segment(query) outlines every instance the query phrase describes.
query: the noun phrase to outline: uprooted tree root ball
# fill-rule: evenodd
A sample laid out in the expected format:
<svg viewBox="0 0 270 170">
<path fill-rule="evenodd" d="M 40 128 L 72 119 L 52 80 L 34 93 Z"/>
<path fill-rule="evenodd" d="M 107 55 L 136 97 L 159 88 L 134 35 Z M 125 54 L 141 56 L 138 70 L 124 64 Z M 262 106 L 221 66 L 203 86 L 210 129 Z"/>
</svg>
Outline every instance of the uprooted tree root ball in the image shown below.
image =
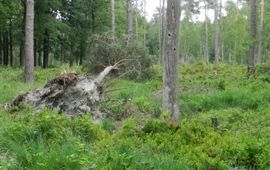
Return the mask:
<svg viewBox="0 0 270 170">
<path fill-rule="evenodd" d="M 98 103 L 99 105 L 101 95 L 103 91 L 101 83 L 104 79 L 112 70 L 117 69 L 120 64 L 120 62 L 112 66 L 108 66 L 94 79 L 86 75 L 81 75 L 74 73 L 69 73 L 61 75 L 51 80 L 42 88 L 29 92 L 19 95 L 13 100 L 12 105 L 18 105 L 22 103 L 25 103 L 33 106 L 36 111 L 39 111 L 42 107 L 46 107 L 71 116 L 77 116 L 86 113 L 93 113 L 93 120 L 98 121 L 105 117 L 105 113 L 100 112 L 98 108 Z"/>
</svg>

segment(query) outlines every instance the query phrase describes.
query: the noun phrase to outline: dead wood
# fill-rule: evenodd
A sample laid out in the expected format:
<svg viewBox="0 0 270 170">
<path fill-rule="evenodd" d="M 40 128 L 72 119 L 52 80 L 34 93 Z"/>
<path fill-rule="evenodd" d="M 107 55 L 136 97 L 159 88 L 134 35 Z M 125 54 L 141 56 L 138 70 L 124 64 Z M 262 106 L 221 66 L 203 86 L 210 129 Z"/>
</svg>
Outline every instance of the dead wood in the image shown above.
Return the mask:
<svg viewBox="0 0 270 170">
<path fill-rule="evenodd" d="M 61 75 L 47 82 L 47 84 L 42 88 L 33 91 L 18 95 L 12 102 L 13 105 L 18 105 L 22 103 L 28 104 L 34 107 L 36 111 L 39 111 L 42 107 L 46 107 L 57 111 L 60 113 L 64 113 L 71 116 L 75 116 L 80 115 L 86 113 L 93 113 L 93 120 L 99 120 L 105 117 L 105 114 L 99 111 L 98 107 L 103 89 L 101 83 L 110 72 L 115 69 L 119 69 L 118 67 L 122 64 L 119 62 L 114 65 L 106 67 L 95 79 L 90 78 L 89 76 L 81 75 L 74 73 L 69 73 Z"/>
</svg>

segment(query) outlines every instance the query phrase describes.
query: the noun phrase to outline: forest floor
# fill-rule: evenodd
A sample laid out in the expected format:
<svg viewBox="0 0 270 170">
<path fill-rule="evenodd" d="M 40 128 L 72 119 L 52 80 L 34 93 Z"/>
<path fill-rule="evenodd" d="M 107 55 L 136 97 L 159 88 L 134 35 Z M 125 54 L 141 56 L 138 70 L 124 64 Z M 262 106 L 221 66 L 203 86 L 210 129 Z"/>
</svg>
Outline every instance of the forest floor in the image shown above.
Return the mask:
<svg viewBox="0 0 270 170">
<path fill-rule="evenodd" d="M 245 66 L 214 65 L 198 63 L 181 67 L 180 74 L 180 96 L 181 124 L 179 128 L 169 124 L 167 114 L 161 112 L 162 79 L 162 69 L 155 65 L 151 70 L 151 79 L 142 82 L 138 82 L 110 77 L 104 84 L 105 88 L 104 101 L 100 105 L 101 110 L 111 113 L 109 118 L 105 119 L 100 125 L 93 123 L 89 115 L 73 118 L 58 114 L 51 110 L 45 109 L 38 113 L 34 113 L 31 107 L 27 106 L 13 107 L 9 112 L 0 107 L 0 169 L 73 169 L 158 169 L 174 170 L 185 169 L 269 169 L 270 163 L 270 65 L 259 65 L 255 74 L 247 77 Z M 24 84 L 22 80 L 23 71 L 20 69 L 0 67 L 0 105 L 11 102 L 16 95 L 44 85 L 48 80 L 65 72 L 76 72 L 83 73 L 79 67 L 70 68 L 66 67 L 56 67 L 45 70 L 39 69 L 35 70 L 36 83 L 31 87 Z M 212 127 L 212 118 L 218 120 L 217 128 Z"/>
</svg>

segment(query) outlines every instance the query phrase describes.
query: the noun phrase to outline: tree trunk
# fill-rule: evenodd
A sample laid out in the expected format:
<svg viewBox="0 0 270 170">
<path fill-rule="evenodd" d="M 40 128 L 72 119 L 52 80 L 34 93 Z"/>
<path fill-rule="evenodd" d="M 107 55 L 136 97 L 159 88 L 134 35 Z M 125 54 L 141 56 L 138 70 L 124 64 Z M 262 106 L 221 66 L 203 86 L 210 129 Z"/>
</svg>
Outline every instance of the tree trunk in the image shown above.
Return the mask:
<svg viewBox="0 0 270 170">
<path fill-rule="evenodd" d="M 262 43 L 263 37 L 263 31 L 264 23 L 263 25 L 264 21 L 264 0 L 261 0 L 260 9 L 260 24 L 258 33 L 259 35 L 258 34 L 259 40 L 259 46 L 258 50 L 257 63 L 261 63 L 262 59 L 262 47 L 263 41 Z"/>
<path fill-rule="evenodd" d="M 112 21 L 112 32 L 114 38 L 115 35 L 115 0 L 111 0 L 111 7 Z"/>
<path fill-rule="evenodd" d="M 218 64 L 220 60 L 220 54 L 219 39 L 219 29 L 218 14 L 219 16 L 218 11 L 219 11 L 218 4 L 218 0 L 215 0 L 215 7 L 214 18 L 215 34 L 215 63 Z"/>
<path fill-rule="evenodd" d="M 21 1 L 23 8 L 23 17 L 21 25 L 21 31 L 20 46 L 20 53 L 19 51 L 20 55 L 19 53 L 20 59 L 20 66 L 23 67 L 25 65 L 24 60 L 25 62 L 24 57 L 24 52 L 25 54 L 24 50 L 25 34 L 25 28 L 26 12 L 26 2 L 25 0 L 21 0 Z"/>
<path fill-rule="evenodd" d="M 46 27 L 44 35 L 43 48 L 43 68 L 48 68 L 49 56 L 49 35 L 48 30 Z"/>
<path fill-rule="evenodd" d="M 25 82 L 28 84 L 33 84 L 34 80 L 34 0 L 26 0 L 26 14 L 25 33 Z"/>
<path fill-rule="evenodd" d="M 38 66 L 42 67 L 42 48 L 40 43 L 38 44 Z M 40 42 L 40 41 L 39 41 Z"/>
<path fill-rule="evenodd" d="M 4 35 L 4 41 L 3 39 L 4 45 L 3 44 L 4 47 L 4 65 L 6 65 L 6 67 L 9 63 L 9 45 L 8 32 L 5 32 Z"/>
<path fill-rule="evenodd" d="M 178 68 L 178 64 L 179 46 L 178 41 L 179 43 L 179 27 L 180 17 L 179 19 L 180 13 L 180 1 L 178 0 L 168 0 L 167 3 L 167 33 L 166 44 L 165 49 L 166 57 L 164 57 L 163 69 L 164 73 L 163 78 L 163 107 L 164 111 L 167 111 L 171 113 L 171 117 L 172 121 L 178 124 L 180 115 L 179 110 L 179 102 L 178 95 L 179 91 Z"/>
<path fill-rule="evenodd" d="M 130 39 L 132 36 L 133 29 L 132 22 L 133 24 L 132 19 L 133 21 L 132 16 L 132 10 L 133 12 L 132 7 L 132 0 L 126 0 L 127 5 L 126 9 L 127 7 L 127 20 L 126 22 L 127 26 L 126 30 L 127 34 L 129 37 Z"/>
<path fill-rule="evenodd" d="M 165 36 L 166 32 L 165 27 L 165 18 L 166 20 L 165 15 L 165 0 L 162 0 L 161 9 L 160 24 L 161 22 L 160 29 L 160 63 L 163 64 L 164 53 L 165 41 Z"/>
<path fill-rule="evenodd" d="M 224 62 L 225 61 L 224 56 L 224 44 L 222 32 L 221 29 L 222 29 L 221 25 L 222 26 L 221 22 L 222 16 L 222 0 L 220 0 L 219 3 L 219 44 L 220 50 L 219 48 L 220 61 Z"/>
<path fill-rule="evenodd" d="M 139 38 L 139 33 L 138 26 L 139 28 L 138 23 L 138 13 L 139 15 L 138 10 L 138 0 L 135 0 L 136 4 L 135 3 L 136 8 L 135 19 L 136 33 L 136 40 L 140 39 Z"/>
<path fill-rule="evenodd" d="M 0 32 L 0 65 L 4 64 L 3 63 L 3 34 L 1 30 Z"/>
<path fill-rule="evenodd" d="M 257 27 L 256 20 L 256 16 L 257 8 L 256 10 L 257 5 L 256 4 L 256 0 L 252 0 L 250 1 L 251 5 L 251 9 L 250 26 L 250 40 L 251 42 L 249 47 L 248 62 L 248 73 L 253 73 L 255 70 L 254 63 L 254 59 L 256 44 L 256 35 Z"/>
<path fill-rule="evenodd" d="M 37 64 L 37 50 L 38 52 L 37 47 L 37 41 L 38 40 L 34 39 L 34 65 L 36 68 Z"/>
<path fill-rule="evenodd" d="M 10 19 L 9 37 L 9 50 L 10 62 L 9 60 L 10 66 L 13 66 L 13 42 L 12 27 L 12 22 Z"/>
<path fill-rule="evenodd" d="M 81 37 L 80 46 L 80 50 L 79 61 L 79 65 L 82 65 L 83 63 L 83 58 L 85 58 L 86 46 L 85 47 L 86 42 L 84 41 L 86 41 L 84 37 Z"/>
<path fill-rule="evenodd" d="M 208 46 L 209 42 L 208 37 L 209 39 L 208 34 L 208 18 L 207 14 L 208 8 L 207 2 L 208 1 L 204 0 L 205 8 L 205 48 L 204 55 L 206 62 L 209 62 L 209 48 Z"/>
<path fill-rule="evenodd" d="M 69 62 L 69 66 L 72 67 L 74 63 L 74 45 L 72 42 L 70 49 L 70 55 Z"/>
<path fill-rule="evenodd" d="M 144 21 L 143 26 L 143 43 L 145 48 L 146 44 L 146 19 L 145 21 L 146 17 L 146 0 L 143 1 L 144 6 L 143 9 L 144 18 L 143 23 Z"/>
</svg>

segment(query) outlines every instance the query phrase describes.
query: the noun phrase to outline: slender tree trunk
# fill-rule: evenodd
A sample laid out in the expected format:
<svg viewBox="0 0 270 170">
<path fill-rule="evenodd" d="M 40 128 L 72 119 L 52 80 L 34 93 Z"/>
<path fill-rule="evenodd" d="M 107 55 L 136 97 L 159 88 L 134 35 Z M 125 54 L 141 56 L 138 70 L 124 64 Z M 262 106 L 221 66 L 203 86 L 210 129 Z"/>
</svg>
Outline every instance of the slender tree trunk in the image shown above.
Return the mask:
<svg viewBox="0 0 270 170">
<path fill-rule="evenodd" d="M 8 66 L 7 65 L 9 64 L 9 45 L 8 32 L 5 32 L 4 35 L 4 65 Z"/>
<path fill-rule="evenodd" d="M 162 26 L 162 0 L 159 0 L 160 6 L 159 13 L 160 17 L 159 15 L 160 19 L 159 17 L 160 24 L 159 33 L 159 52 L 160 50 L 159 61 L 161 65 L 162 63 L 162 57 L 161 50 L 162 44 L 161 46 L 162 42 L 162 31 L 163 33 Z"/>
<path fill-rule="evenodd" d="M 145 48 L 146 44 L 146 0 L 144 0 L 143 2 L 144 6 L 143 9 L 144 13 L 143 11 L 144 15 L 144 20 L 143 23 L 144 21 L 143 26 L 143 32 L 144 30 L 143 35 L 143 43 Z"/>
<path fill-rule="evenodd" d="M 43 47 L 43 68 L 48 68 L 49 58 L 49 33 L 47 28 L 45 28 L 44 38 Z"/>
<path fill-rule="evenodd" d="M 161 16 L 160 21 L 161 19 L 160 32 L 161 32 L 160 35 L 160 63 L 163 64 L 164 53 L 165 43 L 165 36 L 166 32 L 165 27 L 165 19 L 166 21 L 165 14 L 165 0 L 162 0 L 161 9 Z"/>
<path fill-rule="evenodd" d="M 264 20 L 264 0 L 261 0 L 260 9 L 260 24 L 258 33 L 259 35 L 258 34 L 259 40 L 259 45 L 258 50 L 257 63 L 261 63 L 262 59 L 262 47 L 263 41 L 262 43 L 263 37 L 263 30 L 264 24 L 263 26 Z"/>
<path fill-rule="evenodd" d="M 135 15 L 135 19 L 136 33 L 136 40 L 140 39 L 139 38 L 139 33 L 138 26 L 139 28 L 138 23 L 138 0 L 135 0 L 136 11 Z"/>
<path fill-rule="evenodd" d="M 167 111 L 171 113 L 171 120 L 177 124 L 179 123 L 180 114 L 179 109 L 179 101 L 178 96 L 179 90 L 178 69 L 179 43 L 179 34 L 180 12 L 180 1 L 178 0 L 168 0 L 167 3 L 167 34 L 165 50 L 166 54 L 166 57 L 164 57 L 163 70 L 164 70 L 163 81 L 163 107 L 164 111 Z"/>
<path fill-rule="evenodd" d="M 2 36 L 3 37 L 2 31 L 0 29 L 0 65 L 4 64 L 3 63 L 3 41 L 1 40 L 3 40 Z"/>
<path fill-rule="evenodd" d="M 111 7 L 112 21 L 112 32 L 114 38 L 115 35 L 115 0 L 111 0 Z"/>
<path fill-rule="evenodd" d="M 224 63 L 225 60 L 224 55 L 224 42 L 222 40 L 221 45 L 221 59 Z"/>
<path fill-rule="evenodd" d="M 230 51 L 232 51 L 230 47 L 229 52 L 229 60 L 228 58 L 229 63 L 232 63 L 232 52 Z"/>
<path fill-rule="evenodd" d="M 220 0 L 219 3 L 219 43 L 220 47 L 219 51 L 220 57 L 220 61 L 224 62 L 225 61 L 224 56 L 224 44 L 222 30 L 221 32 L 222 26 L 221 28 L 222 24 L 221 25 L 222 17 L 222 0 Z"/>
<path fill-rule="evenodd" d="M 37 50 L 38 52 L 37 45 L 37 41 L 38 40 L 34 39 L 34 64 L 35 68 L 37 65 Z"/>
<path fill-rule="evenodd" d="M 218 10 L 219 12 L 218 4 L 218 0 L 215 0 L 215 7 L 214 18 L 215 34 L 215 50 L 214 48 L 215 52 L 215 63 L 218 64 L 220 60 L 220 54 L 219 39 L 219 28 L 218 15 L 219 17 Z"/>
<path fill-rule="evenodd" d="M 33 84 L 34 80 L 34 39 L 34 0 L 26 0 L 26 14 L 25 33 L 25 74 L 25 82 L 29 84 Z"/>
<path fill-rule="evenodd" d="M 25 28 L 26 12 L 26 2 L 25 0 L 21 0 L 21 3 L 23 7 L 23 17 L 21 25 L 21 31 L 20 46 L 19 54 L 20 58 L 20 66 L 23 67 L 24 67 L 25 63 L 23 62 L 25 61 L 24 56 L 24 52 L 25 54 L 24 50 L 25 34 Z"/>
<path fill-rule="evenodd" d="M 133 11 L 132 8 L 132 1 L 130 0 L 126 0 L 127 6 L 127 20 L 126 22 L 127 26 L 126 30 L 127 29 L 126 31 L 128 36 L 130 37 L 128 38 L 131 38 L 133 33 L 133 28 L 132 24 L 133 26 L 132 22 L 133 24 L 132 19 L 133 21 L 132 16 Z"/>
<path fill-rule="evenodd" d="M 71 68 L 74 64 L 74 42 L 72 41 L 70 45 L 70 52 L 69 61 L 69 65 Z"/>
<path fill-rule="evenodd" d="M 208 61 L 209 63 L 209 49 L 208 45 L 209 47 L 208 43 L 209 45 L 208 28 L 208 15 L 207 17 L 208 6 L 206 0 L 204 0 L 205 8 L 205 46 L 204 57 L 207 63 Z"/>
<path fill-rule="evenodd" d="M 61 66 L 63 64 L 64 60 L 64 43 L 65 42 L 61 41 L 60 52 L 61 50 L 60 55 L 60 60 Z"/>
<path fill-rule="evenodd" d="M 257 32 L 256 15 L 257 9 L 256 0 L 252 0 L 250 1 L 251 5 L 251 9 L 250 26 L 250 39 L 251 43 L 249 47 L 248 62 L 248 73 L 253 73 L 255 70 L 254 63 L 254 59 L 256 44 L 256 35 L 257 37 L 256 32 Z"/>
<path fill-rule="evenodd" d="M 83 63 L 83 59 L 85 56 L 86 48 L 85 44 L 86 44 L 85 40 L 86 42 L 85 37 L 81 37 L 80 46 L 80 50 L 79 61 L 79 65 L 82 65 Z"/>
<path fill-rule="evenodd" d="M 38 66 L 42 67 L 42 50 L 41 43 L 39 43 L 38 46 Z M 40 42 L 40 41 L 39 40 L 39 42 Z"/>
<path fill-rule="evenodd" d="M 13 32 L 12 27 L 12 22 L 10 19 L 9 37 L 9 50 L 10 62 L 9 60 L 10 66 L 13 66 L 13 39 L 12 30 Z"/>
</svg>

